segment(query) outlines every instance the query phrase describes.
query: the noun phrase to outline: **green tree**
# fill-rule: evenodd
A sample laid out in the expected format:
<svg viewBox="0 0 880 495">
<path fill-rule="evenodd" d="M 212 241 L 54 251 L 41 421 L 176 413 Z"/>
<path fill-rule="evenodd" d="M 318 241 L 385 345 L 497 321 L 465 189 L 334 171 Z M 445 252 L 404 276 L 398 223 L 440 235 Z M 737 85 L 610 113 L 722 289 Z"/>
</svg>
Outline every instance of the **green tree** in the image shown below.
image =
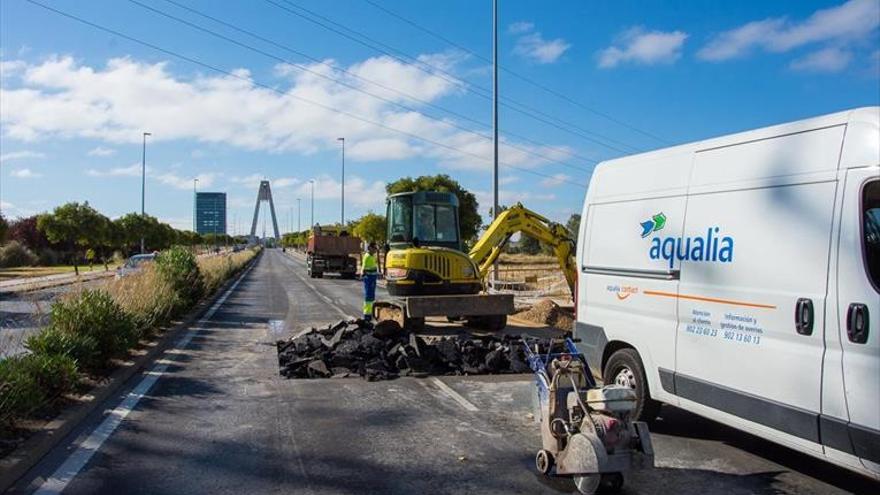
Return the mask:
<svg viewBox="0 0 880 495">
<path fill-rule="evenodd" d="M 369 212 L 354 223 L 354 227 L 351 230 L 353 234 L 367 242 L 384 243 L 386 236 L 386 220 L 384 216 Z"/>
<path fill-rule="evenodd" d="M 0 243 L 3 243 L 5 240 L 7 232 L 9 228 L 9 225 L 7 221 L 4 216 L 0 212 Z"/>
<path fill-rule="evenodd" d="M 572 214 L 566 223 L 566 227 L 571 234 L 573 239 L 576 241 L 579 234 L 579 230 L 581 219 L 581 214 Z"/>
<path fill-rule="evenodd" d="M 139 247 L 140 239 L 146 232 L 148 225 L 144 217 L 137 213 L 128 213 L 115 220 L 114 223 L 119 236 L 121 248 L 126 256 L 136 252 Z"/>
<path fill-rule="evenodd" d="M 462 240 L 468 242 L 474 240 L 482 223 L 482 219 L 478 211 L 479 206 L 475 195 L 465 189 L 456 181 L 444 174 L 430 176 L 421 176 L 416 178 L 404 177 L 386 185 L 387 194 L 392 194 L 404 192 L 429 191 L 450 192 L 456 194 L 459 201 L 459 218 Z"/>
<path fill-rule="evenodd" d="M 78 263 L 84 251 L 102 248 L 106 239 L 104 229 L 107 219 L 93 208 L 86 202 L 82 204 L 74 202 L 56 207 L 52 213 L 40 215 L 37 221 L 37 228 L 44 233 L 50 242 L 57 243 L 67 242 L 73 245 L 75 250 L 74 263 L 75 271 L 78 275 Z"/>
<path fill-rule="evenodd" d="M 535 255 L 541 253 L 541 243 L 536 239 L 527 235 L 523 234 L 520 239 L 518 245 L 520 252 L 531 255 Z"/>
</svg>

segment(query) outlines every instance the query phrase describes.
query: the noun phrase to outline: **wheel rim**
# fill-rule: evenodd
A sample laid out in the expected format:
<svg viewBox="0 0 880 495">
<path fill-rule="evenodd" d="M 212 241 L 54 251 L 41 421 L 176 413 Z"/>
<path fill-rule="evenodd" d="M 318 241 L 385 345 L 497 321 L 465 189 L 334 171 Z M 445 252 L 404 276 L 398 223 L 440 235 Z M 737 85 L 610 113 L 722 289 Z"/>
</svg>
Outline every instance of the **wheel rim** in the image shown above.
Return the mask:
<svg viewBox="0 0 880 495">
<path fill-rule="evenodd" d="M 614 383 L 621 386 L 627 387 L 631 389 L 635 390 L 637 383 L 635 375 L 631 369 L 624 366 L 618 372 L 614 379 Z"/>
<path fill-rule="evenodd" d="M 544 451 L 539 451 L 537 455 L 536 462 L 538 470 L 542 473 L 546 473 L 547 469 L 548 460 Z"/>
<path fill-rule="evenodd" d="M 574 476 L 573 480 L 579 492 L 584 495 L 590 495 L 594 494 L 600 485 L 601 475 L 597 474 Z"/>
</svg>

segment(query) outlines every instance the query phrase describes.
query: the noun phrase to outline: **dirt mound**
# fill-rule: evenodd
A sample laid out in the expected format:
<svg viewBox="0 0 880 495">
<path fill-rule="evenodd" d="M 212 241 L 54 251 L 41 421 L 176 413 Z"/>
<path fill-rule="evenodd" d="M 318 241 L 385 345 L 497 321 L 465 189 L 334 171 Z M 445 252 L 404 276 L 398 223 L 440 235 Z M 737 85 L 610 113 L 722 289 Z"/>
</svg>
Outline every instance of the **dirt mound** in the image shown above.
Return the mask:
<svg viewBox="0 0 880 495">
<path fill-rule="evenodd" d="M 552 326 L 563 330 L 572 331 L 574 324 L 574 316 L 572 311 L 559 305 L 550 299 L 543 299 L 528 309 L 515 314 L 514 317 L 539 324 Z"/>
<path fill-rule="evenodd" d="M 496 337 L 492 336 L 480 337 L 461 336 L 445 337 L 429 343 L 420 336 L 404 333 L 396 323 L 386 321 L 376 325 L 360 320 L 345 321 L 320 329 L 314 328 L 289 340 L 277 342 L 280 375 L 290 378 L 326 378 L 354 376 L 358 375 L 370 381 L 392 379 L 401 376 L 500 374 L 530 372 L 521 338 L 508 336 Z"/>
</svg>

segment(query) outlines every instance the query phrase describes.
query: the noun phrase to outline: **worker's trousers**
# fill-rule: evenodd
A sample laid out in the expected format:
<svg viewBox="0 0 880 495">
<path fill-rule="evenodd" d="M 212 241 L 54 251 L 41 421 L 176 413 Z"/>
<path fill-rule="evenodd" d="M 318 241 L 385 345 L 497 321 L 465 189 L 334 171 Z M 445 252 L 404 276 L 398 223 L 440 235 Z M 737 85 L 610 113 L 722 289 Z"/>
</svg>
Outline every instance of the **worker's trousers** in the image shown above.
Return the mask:
<svg viewBox="0 0 880 495">
<path fill-rule="evenodd" d="M 375 295 L 377 279 L 377 273 L 373 273 L 371 274 L 363 274 L 362 278 L 364 286 L 364 300 L 363 311 L 364 319 L 368 321 L 372 319 L 373 307 L 375 299 Z"/>
</svg>

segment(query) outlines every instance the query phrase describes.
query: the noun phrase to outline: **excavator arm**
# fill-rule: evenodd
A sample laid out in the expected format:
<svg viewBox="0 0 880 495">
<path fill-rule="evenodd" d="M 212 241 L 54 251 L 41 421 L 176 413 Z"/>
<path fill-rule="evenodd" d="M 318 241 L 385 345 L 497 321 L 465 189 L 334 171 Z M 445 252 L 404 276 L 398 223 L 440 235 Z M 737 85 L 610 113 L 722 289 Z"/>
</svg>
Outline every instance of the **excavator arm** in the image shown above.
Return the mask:
<svg viewBox="0 0 880 495">
<path fill-rule="evenodd" d="M 520 232 L 536 239 L 544 244 L 552 247 L 573 296 L 574 296 L 577 271 L 574 255 L 575 242 L 566 228 L 526 208 L 522 204 L 518 203 L 512 207 L 500 213 L 470 251 L 469 256 L 478 267 L 482 278 L 486 279 L 489 271 L 500 254 L 502 249 L 513 234 Z"/>
</svg>

